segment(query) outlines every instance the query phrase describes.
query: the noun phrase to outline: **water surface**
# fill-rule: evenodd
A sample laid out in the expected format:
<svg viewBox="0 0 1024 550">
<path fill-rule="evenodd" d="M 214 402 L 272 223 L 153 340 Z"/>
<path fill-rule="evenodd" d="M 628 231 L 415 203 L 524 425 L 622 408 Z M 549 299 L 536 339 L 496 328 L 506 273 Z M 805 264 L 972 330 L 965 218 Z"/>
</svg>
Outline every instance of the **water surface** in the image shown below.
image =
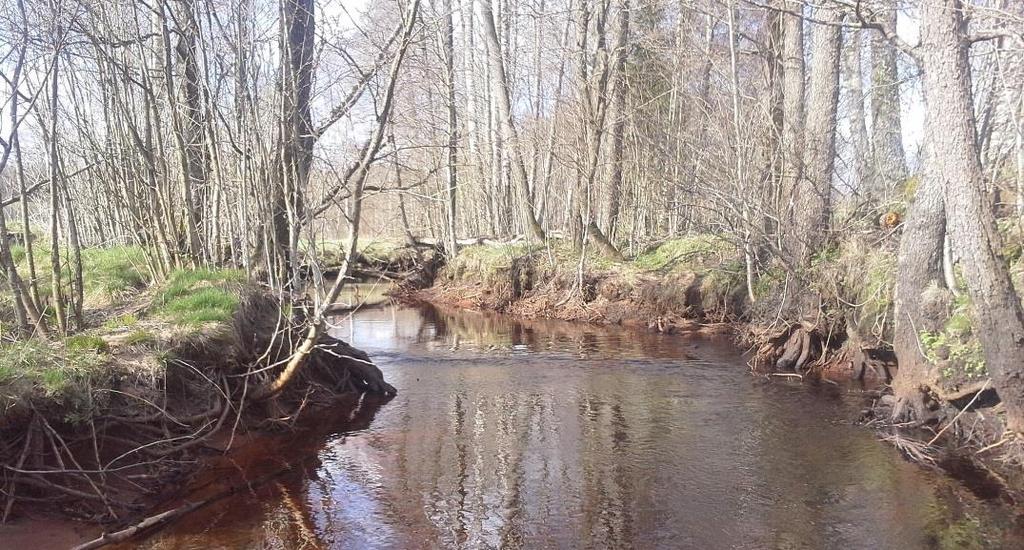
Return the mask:
<svg viewBox="0 0 1024 550">
<path fill-rule="evenodd" d="M 739 351 L 726 340 L 707 340 L 621 329 L 547 321 L 523 321 L 491 314 L 387 306 L 336 319 L 335 334 L 370 353 L 400 394 L 387 404 L 366 400 L 353 413 L 343 408 L 324 415 L 314 434 L 272 438 L 250 445 L 225 467 L 250 478 L 286 463 L 296 467 L 291 473 L 183 519 L 145 542 L 150 548 L 838 548 L 1022 547 L 1020 523 L 1005 506 L 979 501 L 955 482 L 908 463 L 866 429 L 852 424 L 863 401 L 856 390 L 759 379 L 748 374 Z"/>
</svg>

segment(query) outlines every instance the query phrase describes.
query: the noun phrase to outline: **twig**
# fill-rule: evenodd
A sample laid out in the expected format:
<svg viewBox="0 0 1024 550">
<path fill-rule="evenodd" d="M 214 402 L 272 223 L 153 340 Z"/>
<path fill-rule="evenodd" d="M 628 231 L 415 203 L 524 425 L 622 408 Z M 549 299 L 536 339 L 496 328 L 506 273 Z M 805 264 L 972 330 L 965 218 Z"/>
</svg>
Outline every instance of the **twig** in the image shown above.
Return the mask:
<svg viewBox="0 0 1024 550">
<path fill-rule="evenodd" d="M 982 387 L 974 396 L 963 409 L 960 410 L 953 420 L 948 423 L 928 442 L 928 446 L 930 446 L 951 426 L 969 409 L 987 387 L 992 379 L 988 379 Z"/>
</svg>

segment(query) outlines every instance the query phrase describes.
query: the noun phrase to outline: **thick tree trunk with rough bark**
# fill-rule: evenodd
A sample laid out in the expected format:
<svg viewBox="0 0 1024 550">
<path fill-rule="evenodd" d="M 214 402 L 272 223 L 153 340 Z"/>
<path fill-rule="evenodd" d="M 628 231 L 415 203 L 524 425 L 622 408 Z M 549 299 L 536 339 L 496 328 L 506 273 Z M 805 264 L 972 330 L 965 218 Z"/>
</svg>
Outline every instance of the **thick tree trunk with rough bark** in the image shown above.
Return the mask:
<svg viewBox="0 0 1024 550">
<path fill-rule="evenodd" d="M 804 156 L 804 169 L 794 193 L 793 238 L 794 260 L 801 265 L 808 265 L 812 255 L 822 243 L 827 227 L 835 152 L 836 123 L 839 91 L 841 32 L 838 23 L 843 19 L 841 14 L 835 7 L 823 6 L 815 11 L 815 17 L 823 22 L 814 27 L 810 91 L 808 99 Z"/>
<path fill-rule="evenodd" d="M 780 180 L 781 194 L 785 203 L 783 211 L 778 214 L 785 224 L 790 224 L 793 215 L 795 191 L 802 176 L 803 166 L 805 69 L 803 39 L 803 19 L 797 15 L 802 8 L 802 3 L 790 0 L 781 0 L 780 6 L 784 11 L 782 15 L 782 96 L 782 105 L 783 115 Z M 788 238 L 784 243 L 786 252 L 791 252 L 791 242 Z M 792 233 L 792 228 L 787 227 L 783 234 L 788 235 Z"/>
<path fill-rule="evenodd" d="M 1012 284 L 1006 263 L 998 254 L 999 238 L 992 209 L 985 192 L 982 169 L 979 158 L 968 55 L 970 44 L 966 36 L 962 2 L 958 0 L 930 0 L 920 6 L 922 44 L 921 49 L 928 114 L 931 174 L 944 189 L 945 208 L 951 241 L 963 272 L 975 315 L 975 331 L 981 341 L 988 371 L 1007 412 L 1008 429 L 1015 432 L 1024 432 L 1024 312 Z"/>
<path fill-rule="evenodd" d="M 898 254 L 897 267 L 898 277 L 895 290 L 895 332 L 893 346 L 899 362 L 899 369 L 893 381 L 893 390 L 898 402 L 893 415 L 900 420 L 926 418 L 925 398 L 928 387 L 934 383 L 933 367 L 924 354 L 919 338 L 920 332 L 932 329 L 934 322 L 925 311 L 928 301 L 936 298 L 927 296 L 925 292 L 942 292 L 942 259 L 945 230 L 945 217 L 942 186 L 934 169 L 928 168 L 935 163 L 927 162 L 927 171 L 908 212 Z"/>
</svg>

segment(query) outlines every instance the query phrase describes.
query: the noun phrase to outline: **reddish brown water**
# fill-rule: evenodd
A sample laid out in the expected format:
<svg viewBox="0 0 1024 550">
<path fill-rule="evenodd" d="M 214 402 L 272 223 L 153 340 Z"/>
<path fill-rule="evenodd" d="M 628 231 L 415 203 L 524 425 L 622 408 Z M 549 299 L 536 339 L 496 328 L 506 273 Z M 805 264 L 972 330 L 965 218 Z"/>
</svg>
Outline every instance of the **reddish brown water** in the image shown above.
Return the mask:
<svg viewBox="0 0 1024 550">
<path fill-rule="evenodd" d="M 317 433 L 269 439 L 251 444 L 206 481 L 240 473 L 254 478 L 287 462 L 297 468 L 275 481 L 205 508 L 143 541 L 143 547 L 164 549 L 251 548 L 838 548 L 1021 547 L 1019 522 L 1005 506 L 979 501 L 954 481 L 907 463 L 866 429 L 851 424 L 862 401 L 855 391 L 757 379 L 749 375 L 737 350 L 727 342 L 554 322 L 523 322 L 496 315 L 389 307 L 363 311 L 339 323 L 335 333 L 371 354 L 401 394 L 387 404 L 363 402 L 354 413 L 325 414 Z"/>
</svg>

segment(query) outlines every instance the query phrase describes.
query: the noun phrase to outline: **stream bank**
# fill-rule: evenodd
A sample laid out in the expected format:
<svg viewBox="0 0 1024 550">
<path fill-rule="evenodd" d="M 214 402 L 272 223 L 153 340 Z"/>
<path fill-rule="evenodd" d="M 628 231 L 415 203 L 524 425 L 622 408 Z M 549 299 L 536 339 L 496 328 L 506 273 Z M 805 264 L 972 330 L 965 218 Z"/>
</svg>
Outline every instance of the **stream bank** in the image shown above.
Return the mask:
<svg viewBox="0 0 1024 550">
<path fill-rule="evenodd" d="M 208 457 L 221 455 L 252 434 L 286 432 L 300 428 L 314 412 L 336 405 L 339 397 L 368 393 L 393 396 L 395 391 L 365 353 L 330 335 L 323 335 L 302 366 L 279 390 L 265 391 L 281 380 L 288 360 L 311 322 L 301 301 L 284 307 L 277 297 L 236 270 L 196 269 L 175 271 L 163 282 L 148 285 L 135 273 L 113 293 L 91 295 L 83 326 L 75 335 L 47 341 L 36 337 L 3 344 L 0 355 L 0 394 L 4 403 L 0 423 L 3 500 L 1 511 L 4 522 L 66 518 L 102 526 L 108 533 L 135 524 L 167 496 L 168 488 L 178 487 L 207 466 Z M 132 262 L 127 262 L 111 272 L 130 273 Z M 104 254 L 131 254 L 123 250 Z"/>
<path fill-rule="evenodd" d="M 901 425 L 889 421 L 894 403 L 889 387 L 899 368 L 891 348 L 894 239 L 870 235 L 866 238 L 852 238 L 827 250 L 813 265 L 807 280 L 797 281 L 778 268 L 765 267 L 754 284 L 757 301 L 751 301 L 745 285 L 741 254 L 734 245 L 708 234 L 662 242 L 630 261 L 615 261 L 592 255 L 581 262 L 580 254 L 556 239 L 542 244 L 477 245 L 461 249 L 459 255 L 438 271 L 431 285 L 400 286 L 394 294 L 401 299 L 536 318 L 548 318 L 644 328 L 662 333 L 731 334 L 748 352 L 748 367 L 757 376 L 798 378 L 807 382 L 869 388 L 874 398 L 862 413 L 862 419 L 911 459 L 931 468 L 938 468 L 973 485 L 996 490 L 1007 503 L 1024 502 L 1024 478 L 1021 471 L 1021 442 L 1004 434 L 998 398 L 986 383 L 983 364 L 979 368 L 968 308 L 961 297 L 935 306 L 935 322 L 922 330 L 922 349 L 937 362 L 929 421 Z"/>
</svg>

